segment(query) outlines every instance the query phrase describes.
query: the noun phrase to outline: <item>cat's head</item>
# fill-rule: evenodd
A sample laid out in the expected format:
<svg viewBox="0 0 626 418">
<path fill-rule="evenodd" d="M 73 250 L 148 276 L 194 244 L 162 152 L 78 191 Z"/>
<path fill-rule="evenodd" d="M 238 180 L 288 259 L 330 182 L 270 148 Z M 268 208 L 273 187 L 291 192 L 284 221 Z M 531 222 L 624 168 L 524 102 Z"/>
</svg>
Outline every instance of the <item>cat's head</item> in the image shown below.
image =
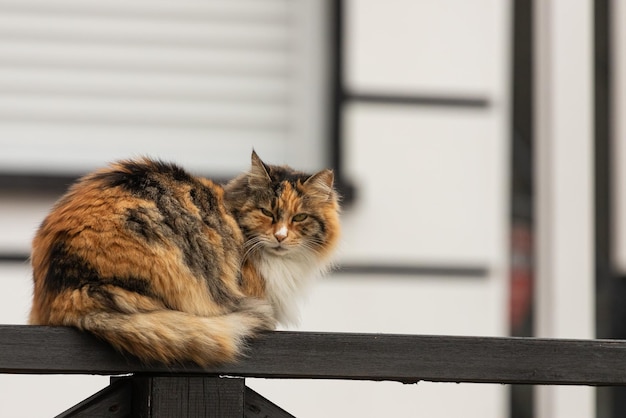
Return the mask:
<svg viewBox="0 0 626 418">
<path fill-rule="evenodd" d="M 232 181 L 226 187 L 227 203 L 234 214 L 245 235 L 247 254 L 261 253 L 283 257 L 311 256 L 326 260 L 338 242 L 340 232 L 338 195 L 333 186 L 334 176 L 332 170 L 323 170 L 311 175 L 294 170 L 286 166 L 277 166 L 265 164 L 253 150 L 250 170 Z"/>
</svg>

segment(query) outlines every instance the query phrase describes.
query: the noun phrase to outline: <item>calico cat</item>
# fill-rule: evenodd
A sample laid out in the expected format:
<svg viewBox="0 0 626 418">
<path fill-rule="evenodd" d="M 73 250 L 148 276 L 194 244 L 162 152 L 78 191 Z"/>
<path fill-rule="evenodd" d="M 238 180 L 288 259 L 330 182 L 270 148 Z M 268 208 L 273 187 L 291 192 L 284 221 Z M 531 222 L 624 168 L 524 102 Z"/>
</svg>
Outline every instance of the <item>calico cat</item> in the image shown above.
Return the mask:
<svg viewBox="0 0 626 418">
<path fill-rule="evenodd" d="M 296 301 L 311 278 L 327 270 L 340 233 L 338 196 L 333 187 L 333 172 L 326 169 L 311 176 L 284 166 L 266 165 L 253 150 L 251 169 L 222 186 L 204 178 L 195 177 L 176 165 L 146 158 L 119 162 L 82 178 L 59 200 L 40 226 L 34 238 L 31 257 L 34 283 L 33 302 L 29 320 L 31 324 L 72 326 L 90 332 L 112 344 L 119 351 L 131 353 L 144 362 L 157 361 L 167 363 L 191 361 L 203 366 L 236 360 L 247 338 L 274 328 L 276 323 L 289 324 L 297 320 Z"/>
</svg>

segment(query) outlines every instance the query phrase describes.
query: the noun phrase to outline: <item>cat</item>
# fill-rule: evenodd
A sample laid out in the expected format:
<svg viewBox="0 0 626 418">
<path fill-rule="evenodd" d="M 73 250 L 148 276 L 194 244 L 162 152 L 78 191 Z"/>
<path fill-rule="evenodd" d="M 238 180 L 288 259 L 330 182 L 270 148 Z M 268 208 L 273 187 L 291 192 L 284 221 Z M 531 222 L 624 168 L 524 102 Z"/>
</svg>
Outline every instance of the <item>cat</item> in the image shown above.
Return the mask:
<svg viewBox="0 0 626 418">
<path fill-rule="evenodd" d="M 286 325 L 297 322 L 297 300 L 313 277 L 327 271 L 339 239 L 339 197 L 333 186 L 333 171 L 326 169 L 311 175 L 287 167 L 265 164 L 253 150 L 250 169 L 224 185 L 190 174 L 176 164 L 145 158 L 115 162 L 78 180 L 55 205 L 39 227 L 33 240 L 31 259 L 34 287 L 29 324 L 71 326 L 91 333 L 108 342 L 118 351 L 132 354 L 143 362 L 180 363 L 190 361 L 202 366 L 235 361 L 240 357 L 248 339 L 275 327 L 277 322 Z"/>
</svg>

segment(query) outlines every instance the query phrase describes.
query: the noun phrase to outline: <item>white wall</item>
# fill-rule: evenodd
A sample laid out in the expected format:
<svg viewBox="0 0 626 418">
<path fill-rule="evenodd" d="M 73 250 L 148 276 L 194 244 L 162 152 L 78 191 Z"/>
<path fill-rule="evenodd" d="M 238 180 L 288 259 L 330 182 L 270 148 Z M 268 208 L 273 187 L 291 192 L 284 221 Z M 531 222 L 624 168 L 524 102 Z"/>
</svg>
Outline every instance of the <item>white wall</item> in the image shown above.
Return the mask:
<svg viewBox="0 0 626 418">
<path fill-rule="evenodd" d="M 346 2 L 346 83 L 352 92 L 486 97 L 490 104 L 484 108 L 461 108 L 375 105 L 355 102 L 346 106 L 344 139 L 346 175 L 358 186 L 358 201 L 343 214 L 344 240 L 338 261 L 354 264 L 365 263 L 413 265 L 482 266 L 488 270 L 486 277 L 461 277 L 334 274 L 320 282 L 304 307 L 301 330 L 506 336 L 507 332 L 508 234 L 509 54 L 509 1 L 494 0 L 394 1 L 355 0 Z M 249 379 L 250 386 L 298 417 L 458 416 L 487 418 L 504 416 L 506 407 L 506 388 L 500 385 L 441 384 L 425 383 L 410 385 L 391 383 L 325 381 L 281 381 Z M 0 376 L 0 415 L 14 416 L 19 409 L 26 416 L 53 415 L 107 383 L 106 378 L 76 377 Z M 51 202 L 31 197 L 0 195 L 0 226 L 11 234 L 0 236 L 0 248 L 28 248 L 29 239 Z M 0 323 L 23 323 L 29 304 L 30 283 L 28 265 L 0 265 L 0 272 Z M 37 392 L 38 404 L 25 401 Z"/>
<path fill-rule="evenodd" d="M 594 184 L 593 81 L 593 0 L 551 0 L 542 2 L 536 9 L 535 46 L 537 51 L 535 65 L 535 110 L 536 212 L 537 249 L 536 254 L 536 307 L 535 326 L 537 336 L 556 338 L 594 338 L 595 334 Z M 536 415 L 541 418 L 558 417 L 586 418 L 595 416 L 595 391 L 591 388 L 546 386 L 537 388 Z"/>
</svg>

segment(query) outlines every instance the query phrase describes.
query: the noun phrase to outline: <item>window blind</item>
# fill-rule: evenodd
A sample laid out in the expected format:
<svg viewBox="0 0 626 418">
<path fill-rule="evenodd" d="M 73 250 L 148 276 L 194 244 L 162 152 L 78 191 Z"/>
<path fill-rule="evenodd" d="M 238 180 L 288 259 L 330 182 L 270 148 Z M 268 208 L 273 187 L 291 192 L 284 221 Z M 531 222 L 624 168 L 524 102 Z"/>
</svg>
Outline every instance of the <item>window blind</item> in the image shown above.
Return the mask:
<svg viewBox="0 0 626 418">
<path fill-rule="evenodd" d="M 308 0 L 127 1 L 55 0 L 0 0 L 0 172 L 79 173 L 92 169 L 114 159 L 146 155 L 176 161 L 196 171 L 223 175 L 233 173 L 248 166 L 250 150 L 254 147 L 265 160 L 313 169 L 326 163 L 323 149 L 324 111 L 324 73 L 323 2 Z"/>
</svg>

